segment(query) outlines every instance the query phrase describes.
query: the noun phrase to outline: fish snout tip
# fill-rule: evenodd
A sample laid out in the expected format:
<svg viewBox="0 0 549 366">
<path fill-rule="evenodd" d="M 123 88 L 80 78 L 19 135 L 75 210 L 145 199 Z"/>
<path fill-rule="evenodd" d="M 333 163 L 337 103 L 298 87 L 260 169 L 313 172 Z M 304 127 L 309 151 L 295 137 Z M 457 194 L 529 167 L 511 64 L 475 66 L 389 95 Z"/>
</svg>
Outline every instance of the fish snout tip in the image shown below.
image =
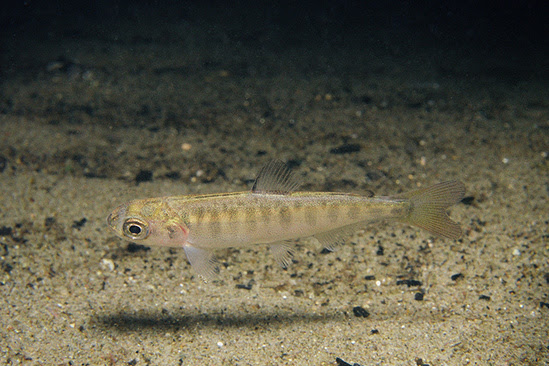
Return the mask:
<svg viewBox="0 0 549 366">
<path fill-rule="evenodd" d="M 125 205 L 121 205 L 112 211 L 108 216 L 106 220 L 107 225 L 113 230 L 116 232 L 117 231 L 120 224 L 121 217 L 123 217 L 123 213 L 125 212 Z"/>
<path fill-rule="evenodd" d="M 115 224 L 116 219 L 117 221 L 118 216 L 115 212 L 111 212 L 113 213 L 109 214 L 106 220 L 107 225 L 112 229 L 114 229 L 116 225 Z"/>
</svg>

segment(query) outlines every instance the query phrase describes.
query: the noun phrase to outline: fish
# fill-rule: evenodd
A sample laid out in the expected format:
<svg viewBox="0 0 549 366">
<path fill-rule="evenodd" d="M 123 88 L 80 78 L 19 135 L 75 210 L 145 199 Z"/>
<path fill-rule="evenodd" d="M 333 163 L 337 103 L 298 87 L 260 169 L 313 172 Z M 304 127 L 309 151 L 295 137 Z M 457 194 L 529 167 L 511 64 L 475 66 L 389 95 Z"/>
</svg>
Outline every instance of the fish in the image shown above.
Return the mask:
<svg viewBox="0 0 549 366">
<path fill-rule="evenodd" d="M 268 244 L 276 259 L 283 267 L 287 267 L 294 256 L 292 245 L 298 238 L 313 237 L 318 241 L 331 252 L 355 232 L 374 222 L 391 219 L 424 229 L 434 235 L 455 240 L 461 236 L 461 227 L 449 218 L 446 210 L 463 199 L 465 192 L 464 184 L 456 180 L 444 182 L 409 192 L 388 196 L 375 196 L 370 192 L 364 194 L 331 192 L 317 192 L 299 191 L 300 182 L 286 164 L 279 160 L 271 160 L 260 170 L 250 191 L 227 193 L 170 196 L 132 200 L 117 207 L 107 218 L 107 224 L 118 237 L 146 246 L 179 247 L 183 249 L 192 268 L 206 280 L 215 278 L 219 271 L 219 265 L 214 253 L 216 249 L 264 244 Z"/>
</svg>

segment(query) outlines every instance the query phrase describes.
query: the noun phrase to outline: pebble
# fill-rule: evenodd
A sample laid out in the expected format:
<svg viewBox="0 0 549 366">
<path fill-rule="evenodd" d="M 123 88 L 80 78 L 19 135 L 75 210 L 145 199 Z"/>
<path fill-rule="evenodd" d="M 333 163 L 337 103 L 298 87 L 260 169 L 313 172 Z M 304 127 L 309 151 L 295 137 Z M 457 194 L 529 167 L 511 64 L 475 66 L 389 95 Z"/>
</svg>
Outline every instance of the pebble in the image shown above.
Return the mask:
<svg viewBox="0 0 549 366">
<path fill-rule="evenodd" d="M 135 177 L 135 182 L 139 184 L 139 183 L 144 182 L 148 182 L 153 180 L 153 172 L 149 170 L 140 170 Z"/>
<path fill-rule="evenodd" d="M 361 150 L 361 146 L 358 144 L 344 144 L 337 147 L 331 149 L 330 152 L 332 154 L 347 154 L 351 153 L 358 152 Z"/>
<path fill-rule="evenodd" d="M 103 270 L 113 271 L 115 267 L 113 260 L 105 258 L 103 258 L 100 263 L 100 268 Z"/>
<path fill-rule="evenodd" d="M 352 310 L 353 310 L 353 314 L 357 317 L 363 317 L 365 318 L 369 316 L 370 314 L 367 310 L 359 306 L 355 306 Z"/>
<path fill-rule="evenodd" d="M 409 279 L 405 279 L 407 280 L 398 280 L 396 281 L 396 285 L 407 285 L 407 287 L 418 286 L 422 286 L 422 282 L 417 280 Z"/>
</svg>

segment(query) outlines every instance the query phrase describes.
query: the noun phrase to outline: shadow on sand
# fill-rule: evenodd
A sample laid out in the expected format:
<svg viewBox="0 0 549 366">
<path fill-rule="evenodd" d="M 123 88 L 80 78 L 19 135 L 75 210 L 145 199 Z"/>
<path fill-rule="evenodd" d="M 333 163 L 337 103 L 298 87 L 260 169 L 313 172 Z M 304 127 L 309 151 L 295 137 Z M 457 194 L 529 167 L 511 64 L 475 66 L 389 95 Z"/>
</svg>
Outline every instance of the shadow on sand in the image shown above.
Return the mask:
<svg viewBox="0 0 549 366">
<path fill-rule="evenodd" d="M 348 317 L 343 313 L 336 313 L 320 314 L 301 312 L 291 312 L 283 310 L 269 310 L 250 313 L 237 313 L 226 311 L 211 314 L 196 312 L 171 314 L 165 311 L 154 312 L 146 311 L 134 313 L 120 311 L 115 313 L 97 314 L 91 319 L 91 323 L 100 328 L 106 329 L 110 328 L 122 331 L 134 331 L 152 327 L 158 331 L 193 329 L 200 327 L 231 327 L 260 328 L 272 326 L 287 326 L 299 323 L 312 323 L 316 322 L 327 323 L 337 321 L 343 321 Z M 183 312 L 186 310 L 177 310 Z"/>
</svg>

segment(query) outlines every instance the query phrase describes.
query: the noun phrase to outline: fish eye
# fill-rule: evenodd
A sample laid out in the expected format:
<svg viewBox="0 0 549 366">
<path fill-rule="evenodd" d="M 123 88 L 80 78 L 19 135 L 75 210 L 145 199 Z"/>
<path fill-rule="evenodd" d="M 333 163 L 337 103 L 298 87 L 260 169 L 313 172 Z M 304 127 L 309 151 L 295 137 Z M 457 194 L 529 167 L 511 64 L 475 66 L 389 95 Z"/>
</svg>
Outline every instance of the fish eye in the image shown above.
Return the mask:
<svg viewBox="0 0 549 366">
<path fill-rule="evenodd" d="M 132 218 L 125 221 L 123 225 L 123 231 L 126 236 L 133 239 L 144 239 L 148 236 L 149 232 L 147 224 L 141 220 L 134 218 Z"/>
</svg>

